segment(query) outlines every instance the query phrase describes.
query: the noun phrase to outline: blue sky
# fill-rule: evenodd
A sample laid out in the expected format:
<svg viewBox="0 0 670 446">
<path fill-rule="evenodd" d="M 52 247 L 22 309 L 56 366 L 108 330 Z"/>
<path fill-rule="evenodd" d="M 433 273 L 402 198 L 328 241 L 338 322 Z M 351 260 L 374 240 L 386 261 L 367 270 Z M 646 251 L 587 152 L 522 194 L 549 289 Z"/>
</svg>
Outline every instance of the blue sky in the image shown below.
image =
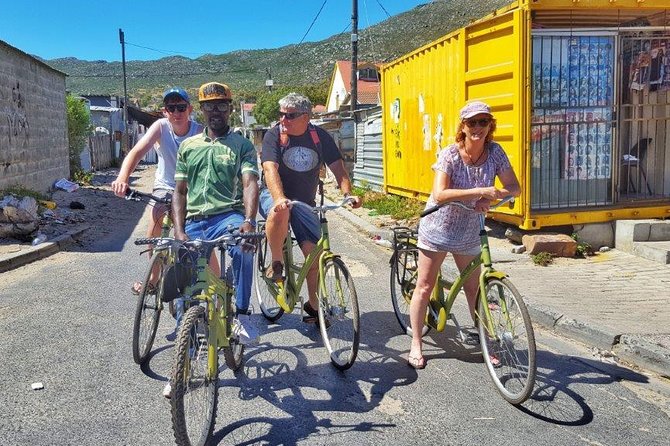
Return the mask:
<svg viewBox="0 0 670 446">
<path fill-rule="evenodd" d="M 73 57 L 84 60 L 120 61 L 121 57 L 118 29 L 123 29 L 126 42 L 126 60 L 152 60 L 176 54 L 193 58 L 209 53 L 221 54 L 240 49 L 275 48 L 300 42 L 324 3 L 324 0 L 218 0 L 164 1 L 134 0 L 103 1 L 98 0 L 3 0 L 0 15 L 0 39 L 25 52 L 47 59 Z M 304 41 L 317 41 L 345 31 L 350 32 L 352 0 L 328 0 Z M 387 19 L 386 18 L 411 9 L 430 0 L 358 0 L 359 30 Z"/>
</svg>

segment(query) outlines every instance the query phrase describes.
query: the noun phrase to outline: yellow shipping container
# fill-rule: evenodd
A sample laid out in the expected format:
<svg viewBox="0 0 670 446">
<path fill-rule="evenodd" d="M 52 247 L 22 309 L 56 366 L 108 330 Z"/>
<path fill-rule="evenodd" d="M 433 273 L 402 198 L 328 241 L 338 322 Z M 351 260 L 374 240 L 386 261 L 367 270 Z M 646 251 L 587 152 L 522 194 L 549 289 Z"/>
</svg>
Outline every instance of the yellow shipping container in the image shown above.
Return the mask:
<svg viewBox="0 0 670 446">
<path fill-rule="evenodd" d="M 495 138 L 505 150 L 522 185 L 522 195 L 513 208 L 496 213 L 492 217 L 527 229 L 570 224 L 582 224 L 634 218 L 670 218 L 670 53 L 670 0 L 524 0 L 514 3 L 384 66 L 382 72 L 384 182 L 387 193 L 427 199 L 433 182 L 432 166 L 440 149 L 453 142 L 460 108 L 470 100 L 482 100 L 490 104 L 498 122 Z"/>
</svg>

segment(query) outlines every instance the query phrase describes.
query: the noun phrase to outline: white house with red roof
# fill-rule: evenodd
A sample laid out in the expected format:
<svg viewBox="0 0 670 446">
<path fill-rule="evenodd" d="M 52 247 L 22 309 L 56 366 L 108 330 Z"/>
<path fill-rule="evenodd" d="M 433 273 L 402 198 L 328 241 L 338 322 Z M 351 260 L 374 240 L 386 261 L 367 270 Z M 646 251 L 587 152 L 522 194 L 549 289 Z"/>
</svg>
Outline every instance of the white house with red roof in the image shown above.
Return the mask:
<svg viewBox="0 0 670 446">
<path fill-rule="evenodd" d="M 253 115 L 253 109 L 256 103 L 246 103 L 245 101 L 241 101 L 240 105 L 242 125 L 244 127 L 249 127 L 252 125 L 258 123 Z"/>
<path fill-rule="evenodd" d="M 337 111 L 350 108 L 351 94 L 351 61 L 340 60 L 336 61 L 333 74 L 331 80 L 327 103 L 326 107 L 328 112 Z M 375 106 L 380 104 L 380 64 L 358 61 L 357 107 Z"/>
</svg>

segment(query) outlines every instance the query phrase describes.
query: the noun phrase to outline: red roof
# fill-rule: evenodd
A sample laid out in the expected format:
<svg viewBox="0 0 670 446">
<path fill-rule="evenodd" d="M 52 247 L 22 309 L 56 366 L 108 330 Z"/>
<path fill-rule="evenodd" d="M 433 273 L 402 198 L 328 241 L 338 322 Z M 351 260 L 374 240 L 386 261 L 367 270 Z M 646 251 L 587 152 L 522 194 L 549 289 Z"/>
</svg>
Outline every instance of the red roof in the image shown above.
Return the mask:
<svg viewBox="0 0 670 446">
<path fill-rule="evenodd" d="M 379 102 L 380 82 L 376 81 L 360 80 L 359 78 L 357 85 L 357 90 L 358 102 L 360 104 L 378 104 Z M 338 68 L 342 77 L 347 94 L 351 94 L 351 61 L 340 60 L 336 62 Z M 359 70 L 371 65 L 379 70 L 380 64 L 359 61 L 358 66 Z"/>
<path fill-rule="evenodd" d="M 243 109 L 245 110 L 243 111 L 247 111 L 251 112 L 255 106 L 255 103 L 244 103 Z"/>
</svg>

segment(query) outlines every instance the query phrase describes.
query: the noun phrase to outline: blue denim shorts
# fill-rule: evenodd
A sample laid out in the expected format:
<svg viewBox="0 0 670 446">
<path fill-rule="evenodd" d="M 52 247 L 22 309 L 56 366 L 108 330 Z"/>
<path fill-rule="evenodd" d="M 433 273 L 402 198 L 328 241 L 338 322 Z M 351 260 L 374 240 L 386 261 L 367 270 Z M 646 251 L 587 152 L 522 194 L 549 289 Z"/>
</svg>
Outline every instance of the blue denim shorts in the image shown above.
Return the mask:
<svg viewBox="0 0 670 446">
<path fill-rule="evenodd" d="M 321 236 L 321 228 L 318 215 L 314 213 L 305 206 L 295 206 L 291 207 L 290 224 L 298 244 L 307 241 L 316 244 Z M 267 219 L 268 213 L 274 204 L 273 199 L 268 189 L 265 188 L 261 190 L 259 197 L 259 210 L 262 216 Z"/>
</svg>

